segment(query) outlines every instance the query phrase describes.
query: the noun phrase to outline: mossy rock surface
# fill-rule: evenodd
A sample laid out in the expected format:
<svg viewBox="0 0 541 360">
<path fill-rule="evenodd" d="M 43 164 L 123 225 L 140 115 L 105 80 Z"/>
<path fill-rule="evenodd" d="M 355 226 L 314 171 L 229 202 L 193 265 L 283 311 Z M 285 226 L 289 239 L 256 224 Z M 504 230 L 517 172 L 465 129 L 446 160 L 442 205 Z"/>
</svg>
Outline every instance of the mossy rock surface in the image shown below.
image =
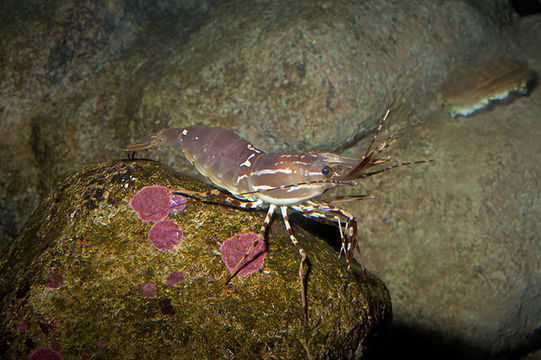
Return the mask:
<svg viewBox="0 0 541 360">
<path fill-rule="evenodd" d="M 183 359 L 206 358 L 242 359 L 253 358 L 321 359 L 376 358 L 383 352 L 391 320 L 390 296 L 384 284 L 369 272 L 365 278 L 356 264 L 349 271 L 343 258 L 337 259 L 337 251 L 326 242 L 293 223 L 293 230 L 308 254 L 310 265 L 308 284 L 309 321 L 304 321 L 300 299 L 298 275 L 299 255 L 277 218 L 266 237 L 268 251 L 263 269 L 244 277 L 235 277 L 228 286 L 223 283 L 225 267 L 220 255 L 220 244 L 235 234 L 259 231 L 265 212 L 242 210 L 190 199 L 185 209 L 167 217 L 180 225 L 184 237 L 173 250 L 158 251 L 147 236 L 153 223 L 142 222 L 130 206 L 130 200 L 143 186 L 154 185 L 204 191 L 208 186 L 183 177 L 159 163 L 141 160 L 101 163 L 84 169 L 58 182 L 54 189 L 41 203 L 0 264 L 2 275 L 0 286 L 2 313 L 0 320 L 0 357 L 8 359 L 25 359 L 39 347 L 51 347 L 66 359 Z M 186 279 L 173 286 L 166 284 L 166 278 L 174 271 L 183 271 Z M 155 285 L 155 291 L 145 291 L 143 287 L 149 284 Z"/>
</svg>

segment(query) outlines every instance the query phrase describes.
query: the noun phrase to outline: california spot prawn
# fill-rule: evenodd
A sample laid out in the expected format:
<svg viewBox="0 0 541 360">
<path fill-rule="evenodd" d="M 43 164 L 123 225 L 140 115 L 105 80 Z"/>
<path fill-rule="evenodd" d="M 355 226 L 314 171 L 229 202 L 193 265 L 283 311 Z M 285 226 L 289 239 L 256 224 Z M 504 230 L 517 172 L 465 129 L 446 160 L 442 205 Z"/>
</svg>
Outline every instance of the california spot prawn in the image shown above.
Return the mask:
<svg viewBox="0 0 541 360">
<path fill-rule="evenodd" d="M 357 221 L 351 213 L 339 207 L 315 199 L 331 188 L 347 185 L 356 185 L 354 180 L 366 178 L 397 167 L 428 162 L 429 160 L 391 163 L 392 158 L 379 155 L 396 141 L 407 127 L 398 130 L 375 146 L 376 140 L 391 111 L 389 107 L 378 125 L 364 155 L 359 159 L 327 152 L 303 151 L 272 153 L 266 153 L 256 148 L 249 142 L 233 132 L 224 128 L 200 126 L 192 126 L 184 128 L 167 128 L 151 136 L 139 140 L 124 149 L 129 152 L 137 151 L 167 145 L 181 151 L 190 163 L 216 186 L 229 192 L 232 196 L 228 196 L 217 190 L 202 194 L 183 190 L 179 193 L 190 196 L 219 196 L 231 204 L 244 208 L 268 208 L 266 216 L 258 235 L 247 252 L 226 277 L 226 283 L 230 281 L 240 269 L 260 241 L 264 241 L 264 235 L 274 213 L 279 207 L 289 238 L 301 256 L 299 271 L 301 298 L 305 319 L 308 315 L 306 295 L 307 254 L 295 237 L 291 228 L 288 217 L 288 209 L 293 209 L 310 218 L 337 223 L 340 231 L 342 246 L 340 253 L 344 252 L 349 265 L 353 259 L 356 250 L 359 254 L 357 236 Z M 348 196 L 348 198 L 374 198 L 370 195 Z M 378 169 L 372 168 L 383 164 L 388 164 Z"/>
</svg>

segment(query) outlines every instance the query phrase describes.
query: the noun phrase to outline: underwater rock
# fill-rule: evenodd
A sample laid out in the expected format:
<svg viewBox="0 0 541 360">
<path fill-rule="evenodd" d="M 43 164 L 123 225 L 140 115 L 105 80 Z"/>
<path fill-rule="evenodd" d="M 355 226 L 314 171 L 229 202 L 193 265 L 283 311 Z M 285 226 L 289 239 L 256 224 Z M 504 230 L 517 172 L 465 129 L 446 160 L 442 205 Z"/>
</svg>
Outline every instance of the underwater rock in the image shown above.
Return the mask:
<svg viewBox="0 0 541 360">
<path fill-rule="evenodd" d="M 300 259 L 286 232 L 269 231 L 267 242 L 268 252 L 262 269 L 243 277 L 237 276 L 226 286 L 222 275 L 228 270 L 220 257 L 220 244 L 235 234 L 257 231 L 264 218 L 264 212 L 241 210 L 189 199 L 183 211 L 168 215 L 168 219 L 177 223 L 184 234 L 182 242 L 169 251 L 158 251 L 147 238 L 152 223 L 143 222 L 130 205 L 130 200 L 142 187 L 150 185 L 206 191 L 209 187 L 180 176 L 169 168 L 150 160 L 97 163 L 59 181 L 9 248 L 8 256 L 2 259 L 0 286 L 0 358 L 5 359 L 20 359 L 52 347 L 62 358 L 153 359 L 235 358 L 340 359 L 376 359 L 382 356 L 391 320 L 391 306 L 389 294 L 384 284 L 369 272 L 364 278 L 357 263 L 349 271 L 343 258 L 338 259 L 338 251 L 322 239 L 309 234 L 294 224 L 294 231 L 309 257 L 308 294 L 309 321 L 304 321 L 299 289 L 298 268 Z M 58 286 L 50 287 L 50 277 L 57 279 Z"/>
</svg>

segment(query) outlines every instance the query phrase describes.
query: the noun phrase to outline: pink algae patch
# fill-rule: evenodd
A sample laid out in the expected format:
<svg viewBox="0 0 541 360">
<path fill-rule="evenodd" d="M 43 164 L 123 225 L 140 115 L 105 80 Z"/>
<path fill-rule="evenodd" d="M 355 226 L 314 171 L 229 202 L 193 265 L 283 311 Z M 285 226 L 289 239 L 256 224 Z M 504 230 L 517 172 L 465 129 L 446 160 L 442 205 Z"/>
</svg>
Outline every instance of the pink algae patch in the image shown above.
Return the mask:
<svg viewBox="0 0 541 360">
<path fill-rule="evenodd" d="M 31 354 L 29 359 L 32 360 L 62 360 L 62 358 L 60 354 L 55 351 L 51 348 L 47 347 L 43 347 L 37 349 Z"/>
<path fill-rule="evenodd" d="M 170 286 L 173 286 L 181 282 L 185 281 L 185 275 L 184 271 L 174 271 L 170 273 L 166 279 L 166 284 Z"/>
<path fill-rule="evenodd" d="M 59 272 L 55 272 L 47 278 L 47 286 L 52 289 L 56 289 L 60 287 L 64 284 L 64 279 L 62 275 Z"/>
<path fill-rule="evenodd" d="M 42 332 L 46 335 L 56 330 L 59 326 L 58 320 L 53 316 L 50 317 L 42 319 L 38 322 L 38 324 Z"/>
<path fill-rule="evenodd" d="M 159 250 L 169 250 L 173 249 L 175 245 L 179 244 L 183 236 L 182 232 L 179 225 L 175 222 L 171 220 L 166 220 L 155 223 L 152 227 L 149 232 L 149 238 L 152 242 L 155 248 Z"/>
<path fill-rule="evenodd" d="M 143 285 L 140 291 L 141 295 L 144 297 L 152 297 L 156 295 L 157 290 L 155 284 L 155 282 L 148 282 Z"/>
<path fill-rule="evenodd" d="M 257 238 L 257 234 L 250 232 L 235 235 L 224 242 L 220 248 L 221 256 L 229 271 L 233 270 L 242 257 L 246 254 L 253 242 Z M 267 254 L 265 242 L 261 239 L 250 255 L 245 261 L 244 264 L 236 274 L 238 276 L 246 276 L 262 268 Z"/>
<path fill-rule="evenodd" d="M 16 324 L 16 328 L 19 333 L 24 334 L 27 330 L 27 329 L 25 324 L 21 322 Z"/>
<path fill-rule="evenodd" d="M 181 195 L 173 194 L 171 197 L 170 202 L 171 200 L 171 205 L 169 209 L 169 213 L 173 214 L 181 211 L 184 210 L 187 202 L 187 199 Z"/>
<path fill-rule="evenodd" d="M 168 188 L 160 186 L 146 186 L 137 192 L 137 194 L 130 199 L 130 205 L 143 222 L 159 221 L 165 218 L 169 213 L 169 209 L 171 206 L 171 193 Z"/>
</svg>

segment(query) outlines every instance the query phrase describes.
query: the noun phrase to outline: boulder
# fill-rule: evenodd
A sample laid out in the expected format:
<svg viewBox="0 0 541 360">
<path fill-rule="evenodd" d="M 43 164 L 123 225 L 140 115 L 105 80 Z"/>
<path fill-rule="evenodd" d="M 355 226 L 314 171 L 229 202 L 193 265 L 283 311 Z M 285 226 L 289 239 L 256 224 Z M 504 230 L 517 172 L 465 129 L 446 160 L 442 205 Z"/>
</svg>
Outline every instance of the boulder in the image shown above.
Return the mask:
<svg viewBox="0 0 541 360">
<path fill-rule="evenodd" d="M 384 284 L 369 272 L 365 277 L 356 263 L 349 271 L 343 257 L 338 259 L 338 251 L 323 239 L 311 235 L 298 226 L 293 226 L 299 241 L 307 251 L 310 264 L 308 279 L 308 322 L 304 318 L 300 298 L 298 272 L 300 258 L 285 230 L 269 231 L 266 258 L 250 275 L 240 274 L 225 286 L 223 276 L 227 269 L 223 260 L 226 238 L 235 241 L 235 235 L 259 230 L 265 212 L 242 210 L 192 199 L 178 207 L 178 198 L 171 211 L 151 220 L 147 215 L 139 215 L 141 195 L 153 206 L 162 207 L 163 188 L 207 191 L 209 187 L 179 175 L 169 168 L 152 161 L 115 161 L 93 165 L 59 181 L 52 192 L 44 199 L 19 236 L 14 240 L 1 264 L 0 301 L 0 358 L 18 359 L 45 354 L 67 358 L 147 359 L 244 358 L 333 359 L 374 359 L 382 357 L 391 322 L 391 306 L 389 294 Z M 140 193 L 141 188 L 158 187 L 156 192 Z M 161 245 L 155 238 L 175 240 Z"/>
</svg>

